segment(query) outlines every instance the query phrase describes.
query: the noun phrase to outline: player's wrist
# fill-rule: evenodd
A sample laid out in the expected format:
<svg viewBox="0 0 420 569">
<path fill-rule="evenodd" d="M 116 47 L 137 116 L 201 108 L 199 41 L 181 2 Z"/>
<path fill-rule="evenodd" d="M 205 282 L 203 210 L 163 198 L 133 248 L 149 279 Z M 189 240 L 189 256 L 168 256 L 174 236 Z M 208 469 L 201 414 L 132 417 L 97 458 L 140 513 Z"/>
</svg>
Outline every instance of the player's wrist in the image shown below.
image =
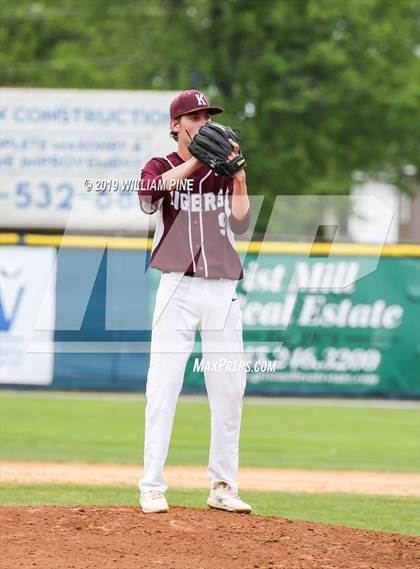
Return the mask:
<svg viewBox="0 0 420 569">
<path fill-rule="evenodd" d="M 245 191 L 246 189 L 246 174 L 244 169 L 241 169 L 232 176 L 237 185 L 242 186 L 244 186 Z"/>
<path fill-rule="evenodd" d="M 186 162 L 195 170 L 202 167 L 203 165 L 204 164 L 197 159 L 198 158 L 192 157 Z"/>
</svg>

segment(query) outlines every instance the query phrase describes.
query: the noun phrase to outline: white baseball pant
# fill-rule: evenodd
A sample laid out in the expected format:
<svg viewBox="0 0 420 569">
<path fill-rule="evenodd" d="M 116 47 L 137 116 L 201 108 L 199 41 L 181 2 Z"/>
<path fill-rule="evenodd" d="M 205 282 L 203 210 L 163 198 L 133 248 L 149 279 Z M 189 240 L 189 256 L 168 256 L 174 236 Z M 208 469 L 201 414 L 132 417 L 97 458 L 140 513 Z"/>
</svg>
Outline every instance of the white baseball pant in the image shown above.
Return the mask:
<svg viewBox="0 0 420 569">
<path fill-rule="evenodd" d="M 236 281 L 225 279 L 208 279 L 185 276 L 181 273 L 162 273 L 157 293 L 153 321 L 150 365 L 147 378 L 146 396 L 144 464 L 144 475 L 139 484 L 141 492 L 156 490 L 165 492 L 168 487 L 164 477 L 163 470 L 167 456 L 177 401 L 182 387 L 186 363 L 193 349 L 196 329 L 200 329 L 203 357 L 210 369 L 204 371 L 205 381 L 211 412 L 211 436 L 208 472 L 212 486 L 221 481 L 227 482 L 237 491 L 238 450 L 243 396 L 246 384 L 246 374 L 242 335 L 242 319 L 239 301 L 236 296 Z"/>
</svg>

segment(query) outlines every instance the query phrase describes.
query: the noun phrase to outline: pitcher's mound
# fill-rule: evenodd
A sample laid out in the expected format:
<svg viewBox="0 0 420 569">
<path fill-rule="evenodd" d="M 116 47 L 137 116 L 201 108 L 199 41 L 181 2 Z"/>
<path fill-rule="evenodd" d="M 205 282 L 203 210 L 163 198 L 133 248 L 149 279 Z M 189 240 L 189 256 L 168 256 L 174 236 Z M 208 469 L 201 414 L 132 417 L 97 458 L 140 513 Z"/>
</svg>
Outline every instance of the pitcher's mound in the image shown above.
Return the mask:
<svg viewBox="0 0 420 569">
<path fill-rule="evenodd" d="M 414 569 L 420 566 L 420 538 L 313 523 L 249 515 L 233 514 L 221 511 L 172 507 L 167 514 L 143 514 L 137 507 L 79 507 L 43 506 L 39 507 L 4 507 L 0 509 L 2 536 L 1 566 L 10 569 L 24 568 L 55 569 L 147 569 L 151 568 L 174 569 L 352 569 Z"/>
</svg>

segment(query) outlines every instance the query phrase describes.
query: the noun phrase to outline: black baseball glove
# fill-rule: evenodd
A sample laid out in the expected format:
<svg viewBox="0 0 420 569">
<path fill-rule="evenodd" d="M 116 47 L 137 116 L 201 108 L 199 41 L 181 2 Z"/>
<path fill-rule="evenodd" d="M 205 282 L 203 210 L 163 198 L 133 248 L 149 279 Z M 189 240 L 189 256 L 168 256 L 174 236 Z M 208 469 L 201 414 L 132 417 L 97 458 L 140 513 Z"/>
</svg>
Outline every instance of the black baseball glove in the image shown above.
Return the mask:
<svg viewBox="0 0 420 569">
<path fill-rule="evenodd" d="M 228 157 L 233 149 L 232 145 L 229 141 L 229 137 L 238 143 L 238 138 L 234 130 L 227 126 L 214 122 L 208 122 L 200 128 L 198 132 L 194 137 L 188 147 L 191 154 L 217 173 L 226 176 L 232 176 L 237 172 L 246 166 L 246 160 L 240 152 L 233 160 L 228 161 Z"/>
</svg>

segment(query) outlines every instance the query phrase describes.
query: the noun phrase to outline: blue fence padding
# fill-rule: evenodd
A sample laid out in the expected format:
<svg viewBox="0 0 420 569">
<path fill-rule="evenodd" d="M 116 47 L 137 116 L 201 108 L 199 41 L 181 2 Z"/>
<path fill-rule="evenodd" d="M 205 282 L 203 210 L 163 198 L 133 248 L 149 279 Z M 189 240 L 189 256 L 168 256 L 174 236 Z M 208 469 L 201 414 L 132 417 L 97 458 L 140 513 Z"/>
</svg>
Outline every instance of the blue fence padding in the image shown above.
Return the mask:
<svg viewBox="0 0 420 569">
<path fill-rule="evenodd" d="M 149 301 L 150 293 L 150 277 L 145 271 L 146 252 L 138 251 L 87 249 L 63 249 L 58 252 L 56 296 L 56 327 L 54 342 L 63 342 L 62 346 L 74 342 L 83 343 L 84 352 L 62 353 L 58 350 L 55 356 L 53 388 L 73 388 L 127 390 L 144 388 L 149 362 L 149 353 L 119 353 L 117 348 L 111 353 L 89 353 L 89 342 L 103 343 L 122 342 L 144 342 L 150 340 L 150 325 L 152 308 Z"/>
</svg>

